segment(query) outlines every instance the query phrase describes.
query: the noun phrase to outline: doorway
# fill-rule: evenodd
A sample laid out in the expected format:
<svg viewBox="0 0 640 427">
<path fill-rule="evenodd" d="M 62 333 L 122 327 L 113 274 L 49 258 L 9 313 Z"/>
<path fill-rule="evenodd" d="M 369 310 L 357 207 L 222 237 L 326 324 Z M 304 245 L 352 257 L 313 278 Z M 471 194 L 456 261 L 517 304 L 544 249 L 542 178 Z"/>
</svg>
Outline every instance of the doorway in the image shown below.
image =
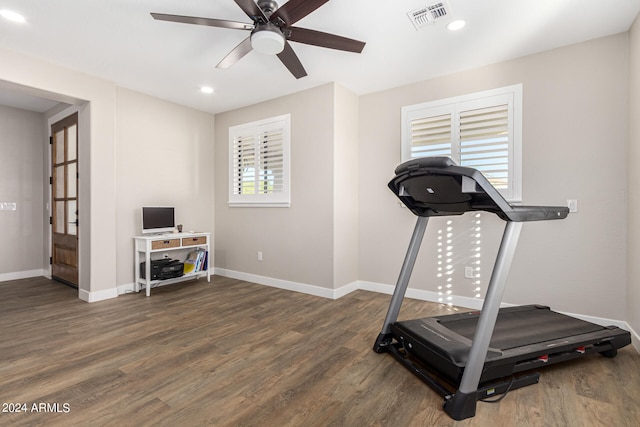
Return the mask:
<svg viewBox="0 0 640 427">
<path fill-rule="evenodd" d="M 50 221 L 52 228 L 51 273 L 53 279 L 74 287 L 78 289 L 78 236 L 79 232 L 78 191 L 78 114 L 75 113 L 51 125 L 51 167 L 52 175 L 50 181 L 52 188 L 52 213 Z"/>
</svg>

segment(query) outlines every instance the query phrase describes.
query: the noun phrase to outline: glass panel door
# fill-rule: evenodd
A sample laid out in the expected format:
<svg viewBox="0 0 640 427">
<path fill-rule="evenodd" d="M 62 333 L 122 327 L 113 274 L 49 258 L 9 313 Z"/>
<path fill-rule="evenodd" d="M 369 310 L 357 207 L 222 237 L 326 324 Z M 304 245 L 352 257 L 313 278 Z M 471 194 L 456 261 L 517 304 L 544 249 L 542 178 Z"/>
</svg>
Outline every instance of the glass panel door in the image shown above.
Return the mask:
<svg viewBox="0 0 640 427">
<path fill-rule="evenodd" d="M 74 286 L 78 285 L 77 245 L 78 225 L 78 161 L 77 157 L 78 147 L 78 134 L 77 113 L 60 121 L 52 126 L 52 199 L 52 265 L 52 278 Z"/>
</svg>

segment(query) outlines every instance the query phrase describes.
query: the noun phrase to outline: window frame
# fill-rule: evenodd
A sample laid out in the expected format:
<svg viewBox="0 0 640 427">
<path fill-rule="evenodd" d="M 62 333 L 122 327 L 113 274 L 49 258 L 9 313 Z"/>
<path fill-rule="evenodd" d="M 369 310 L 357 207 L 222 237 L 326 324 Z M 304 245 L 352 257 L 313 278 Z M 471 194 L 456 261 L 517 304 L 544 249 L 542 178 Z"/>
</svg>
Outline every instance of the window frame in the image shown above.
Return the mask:
<svg viewBox="0 0 640 427">
<path fill-rule="evenodd" d="M 228 164 L 229 168 L 228 205 L 232 207 L 290 207 L 291 202 L 290 197 L 290 125 L 291 121 L 290 114 L 287 114 L 229 127 L 229 155 Z M 273 131 L 282 133 L 282 190 L 277 192 L 246 194 L 238 194 L 235 187 L 237 183 L 235 179 L 238 172 L 237 164 L 238 158 L 234 155 L 236 138 L 244 136 L 254 139 L 253 146 L 253 155 L 256 160 L 256 165 L 254 175 L 256 187 L 259 181 L 258 175 L 261 168 L 261 151 L 260 147 L 261 137 L 264 133 Z"/>
<path fill-rule="evenodd" d="M 508 202 L 518 203 L 522 201 L 522 97 L 523 88 L 522 84 L 508 86 L 454 97 L 407 106 L 401 108 L 401 158 L 402 162 L 415 158 L 411 156 L 411 139 L 412 121 L 417 119 L 441 116 L 449 114 L 451 121 L 450 127 L 451 139 L 451 158 L 458 164 L 465 166 L 460 160 L 461 144 L 459 136 L 460 112 L 508 104 L 508 188 L 499 191 Z"/>
</svg>

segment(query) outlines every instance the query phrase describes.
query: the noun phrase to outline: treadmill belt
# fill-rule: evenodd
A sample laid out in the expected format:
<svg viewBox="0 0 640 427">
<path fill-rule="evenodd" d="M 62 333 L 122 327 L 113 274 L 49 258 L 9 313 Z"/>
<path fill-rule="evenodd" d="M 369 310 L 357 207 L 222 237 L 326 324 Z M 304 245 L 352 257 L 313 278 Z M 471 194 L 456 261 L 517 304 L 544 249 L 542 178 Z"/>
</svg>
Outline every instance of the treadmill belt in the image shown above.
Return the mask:
<svg viewBox="0 0 640 427">
<path fill-rule="evenodd" d="M 510 312 L 500 312 L 495 327 L 490 343 L 491 347 L 503 350 L 529 345 L 602 330 L 601 326 L 545 309 L 534 309 L 530 310 Z M 451 320 L 441 319 L 439 323 L 460 335 L 472 340 L 476 327 L 478 316 Z"/>
</svg>

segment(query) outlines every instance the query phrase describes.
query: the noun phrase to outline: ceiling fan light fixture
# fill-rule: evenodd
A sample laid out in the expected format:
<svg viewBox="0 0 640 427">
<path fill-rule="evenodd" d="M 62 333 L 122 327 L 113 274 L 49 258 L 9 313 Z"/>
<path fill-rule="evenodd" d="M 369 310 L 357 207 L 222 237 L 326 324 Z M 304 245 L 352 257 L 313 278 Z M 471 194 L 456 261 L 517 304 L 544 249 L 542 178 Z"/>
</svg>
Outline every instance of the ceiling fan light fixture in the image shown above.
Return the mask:
<svg viewBox="0 0 640 427">
<path fill-rule="evenodd" d="M 252 24 L 222 19 L 165 14 L 161 13 L 151 13 L 152 19 L 181 23 L 250 31 L 250 36 L 245 38 L 234 48 L 215 66 L 219 69 L 227 69 L 253 50 L 272 56 L 277 55 L 278 58 L 296 79 L 304 78 L 307 74 L 299 58 L 288 42 L 294 42 L 348 52 L 361 53 L 365 45 L 364 42 L 320 31 L 291 26 L 296 22 L 304 18 L 330 0 L 289 0 L 280 8 L 275 0 L 235 0 L 235 2 L 251 20 Z"/>
<path fill-rule="evenodd" d="M 261 53 L 272 55 L 281 53 L 284 49 L 285 43 L 285 39 L 282 33 L 276 27 L 272 29 L 265 25 L 265 28 L 254 31 L 251 35 L 251 45 L 253 49 Z"/>
</svg>

